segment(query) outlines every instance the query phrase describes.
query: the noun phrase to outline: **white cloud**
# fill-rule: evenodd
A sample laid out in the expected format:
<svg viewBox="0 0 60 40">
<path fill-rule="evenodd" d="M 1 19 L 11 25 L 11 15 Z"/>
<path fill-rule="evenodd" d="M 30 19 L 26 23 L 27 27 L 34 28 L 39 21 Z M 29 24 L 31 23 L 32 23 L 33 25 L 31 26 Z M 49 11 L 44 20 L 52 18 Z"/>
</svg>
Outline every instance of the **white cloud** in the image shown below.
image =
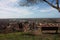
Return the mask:
<svg viewBox="0 0 60 40">
<path fill-rule="evenodd" d="M 11 2 L 16 2 L 18 0 L 8 0 Z"/>
<path fill-rule="evenodd" d="M 33 14 L 33 12 L 28 9 L 22 8 L 8 8 L 0 7 L 0 18 L 3 17 L 1 18 L 12 17 L 24 17 L 28 15 Z"/>
<path fill-rule="evenodd" d="M 0 18 L 22 18 L 28 15 L 33 14 L 33 12 L 27 8 L 21 7 L 20 8 L 16 7 L 14 5 L 17 5 L 15 3 L 17 0 L 0 0 Z M 13 7 L 12 7 L 13 6 Z"/>
<path fill-rule="evenodd" d="M 41 12 L 48 12 L 55 11 L 55 9 L 53 8 L 47 8 L 49 9 L 44 9 L 38 10 Z"/>
<path fill-rule="evenodd" d="M 15 5 L 16 4 L 17 6 L 17 0 L 0 0 L 0 7 L 11 7 Z"/>
</svg>

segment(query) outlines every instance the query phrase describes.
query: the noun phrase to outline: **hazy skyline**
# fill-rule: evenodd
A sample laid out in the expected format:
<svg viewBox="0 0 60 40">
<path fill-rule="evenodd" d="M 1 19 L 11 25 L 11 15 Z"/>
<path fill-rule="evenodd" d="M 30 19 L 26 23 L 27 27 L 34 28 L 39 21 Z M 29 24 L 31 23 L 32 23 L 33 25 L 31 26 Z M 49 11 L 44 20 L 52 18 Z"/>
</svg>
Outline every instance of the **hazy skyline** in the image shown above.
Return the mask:
<svg viewBox="0 0 60 40">
<path fill-rule="evenodd" d="M 60 18 L 60 13 L 55 9 L 50 6 L 46 3 L 43 3 L 36 5 L 28 7 L 25 7 L 19 6 L 18 1 L 20 0 L 0 0 L 0 18 Z"/>
</svg>

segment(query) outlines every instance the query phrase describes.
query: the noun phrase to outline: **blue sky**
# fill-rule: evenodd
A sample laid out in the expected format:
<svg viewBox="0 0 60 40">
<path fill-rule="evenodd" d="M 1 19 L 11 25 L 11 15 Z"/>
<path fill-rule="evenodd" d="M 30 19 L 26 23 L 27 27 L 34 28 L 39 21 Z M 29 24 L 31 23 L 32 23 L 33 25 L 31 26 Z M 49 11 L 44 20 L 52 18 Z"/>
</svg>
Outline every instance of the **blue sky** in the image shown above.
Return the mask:
<svg viewBox="0 0 60 40">
<path fill-rule="evenodd" d="M 25 7 L 19 6 L 18 1 L 20 0 L 0 0 L 0 18 L 60 18 L 60 13 L 58 11 L 47 4 L 45 3 L 40 3 L 40 4 L 28 7 Z"/>
</svg>

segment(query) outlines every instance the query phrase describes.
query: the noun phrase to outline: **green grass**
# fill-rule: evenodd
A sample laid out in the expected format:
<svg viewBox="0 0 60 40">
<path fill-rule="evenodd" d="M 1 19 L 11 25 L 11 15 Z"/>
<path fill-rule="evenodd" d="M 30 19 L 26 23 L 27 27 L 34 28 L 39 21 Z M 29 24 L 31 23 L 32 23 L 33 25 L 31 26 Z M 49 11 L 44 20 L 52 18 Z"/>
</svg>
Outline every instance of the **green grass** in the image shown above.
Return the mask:
<svg viewBox="0 0 60 40">
<path fill-rule="evenodd" d="M 55 35 L 49 34 L 50 35 L 45 34 L 37 36 L 38 35 L 34 36 L 36 35 L 23 35 L 26 33 L 17 32 L 16 33 L 12 33 L 4 34 L 0 34 L 0 40 L 60 40 L 60 34 L 53 34 Z"/>
</svg>

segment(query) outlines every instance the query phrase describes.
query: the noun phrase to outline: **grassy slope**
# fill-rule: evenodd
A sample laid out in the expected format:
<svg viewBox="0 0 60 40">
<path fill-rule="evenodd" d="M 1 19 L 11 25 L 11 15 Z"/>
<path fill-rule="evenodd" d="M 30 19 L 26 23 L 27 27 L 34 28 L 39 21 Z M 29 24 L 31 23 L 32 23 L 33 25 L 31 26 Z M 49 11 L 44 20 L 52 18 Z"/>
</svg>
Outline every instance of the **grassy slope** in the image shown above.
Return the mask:
<svg viewBox="0 0 60 40">
<path fill-rule="evenodd" d="M 0 40 L 60 40 L 60 34 L 58 35 L 59 34 L 51 35 L 53 34 L 49 35 L 45 34 L 41 36 L 37 36 L 29 35 L 31 36 L 27 35 L 22 35 L 22 33 L 21 32 L 18 32 L 14 33 L 4 34 L 0 34 Z"/>
</svg>

